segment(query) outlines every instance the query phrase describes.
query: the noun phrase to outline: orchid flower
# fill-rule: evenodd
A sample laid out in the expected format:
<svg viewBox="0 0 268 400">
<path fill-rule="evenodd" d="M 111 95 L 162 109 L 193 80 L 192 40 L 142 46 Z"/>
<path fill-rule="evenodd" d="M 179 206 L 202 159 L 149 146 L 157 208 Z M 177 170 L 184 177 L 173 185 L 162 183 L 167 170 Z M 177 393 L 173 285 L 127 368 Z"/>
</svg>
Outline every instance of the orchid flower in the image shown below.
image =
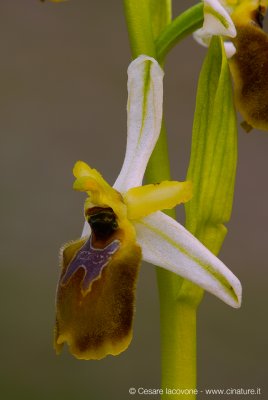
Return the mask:
<svg viewBox="0 0 268 400">
<path fill-rule="evenodd" d="M 204 22 L 203 27 L 194 33 L 194 37 L 201 45 L 208 46 L 213 35 L 220 35 L 225 39 L 224 44 L 227 57 L 231 59 L 229 64 L 234 82 L 234 95 L 236 107 L 243 117 L 242 127 L 248 132 L 253 128 L 264 130 L 268 130 L 267 103 L 267 94 L 268 90 L 267 81 L 267 71 L 268 37 L 267 33 L 263 30 L 263 21 L 268 4 L 268 0 L 204 0 Z"/>
<path fill-rule="evenodd" d="M 236 29 L 234 24 L 229 14 L 228 10 L 228 4 L 231 1 L 207 0 L 203 0 L 204 4 L 204 20 L 203 27 L 194 33 L 194 37 L 198 43 L 206 47 L 210 44 L 211 36 L 216 35 L 222 36 L 225 38 L 234 38 L 236 35 Z M 224 44 L 227 57 L 230 58 L 235 54 L 236 49 L 232 42 L 226 40 Z"/>
<path fill-rule="evenodd" d="M 80 160 L 76 163 L 73 170 L 75 178 L 74 189 L 86 192 L 88 196 L 85 202 L 84 211 L 86 220 L 81 239 L 66 244 L 61 251 L 61 271 L 57 292 L 57 309 L 55 339 L 55 348 L 59 353 L 65 341 L 69 346 L 70 351 L 76 358 L 87 359 L 100 359 L 109 354 L 116 355 L 127 349 L 132 337 L 132 328 L 135 298 L 135 287 L 141 259 L 155 265 L 173 272 L 195 283 L 233 307 L 239 307 L 241 302 L 241 286 L 239 281 L 227 267 L 179 223 L 159 210 L 172 208 L 178 204 L 190 200 L 192 193 L 191 182 L 164 181 L 158 184 L 141 185 L 147 164 L 159 136 L 162 118 L 163 72 L 155 59 L 142 55 L 131 63 L 128 70 L 128 124 L 126 155 L 121 171 L 113 187 L 104 180 L 100 173 Z"/>
</svg>

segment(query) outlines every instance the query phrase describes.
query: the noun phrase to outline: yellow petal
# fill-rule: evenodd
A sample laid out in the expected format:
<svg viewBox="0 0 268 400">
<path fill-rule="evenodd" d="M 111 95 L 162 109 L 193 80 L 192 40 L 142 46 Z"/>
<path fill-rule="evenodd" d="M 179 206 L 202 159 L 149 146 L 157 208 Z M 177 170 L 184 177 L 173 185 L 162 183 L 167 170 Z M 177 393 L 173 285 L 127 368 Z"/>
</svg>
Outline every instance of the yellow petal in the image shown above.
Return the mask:
<svg viewBox="0 0 268 400">
<path fill-rule="evenodd" d="M 170 209 L 174 207 L 178 204 L 186 202 L 190 200 L 192 196 L 192 183 L 190 182 L 164 181 L 158 184 L 151 184 L 134 188 L 128 190 L 124 197 L 124 200 L 127 206 L 128 219 L 134 220 L 148 215 L 159 210 Z"/>
<path fill-rule="evenodd" d="M 75 180 L 73 187 L 74 189 L 79 191 L 94 192 L 99 192 L 103 191 L 103 189 L 99 183 L 95 180 L 87 176 L 82 176 Z"/>
<path fill-rule="evenodd" d="M 75 165 L 73 171 L 74 176 L 77 178 L 74 183 L 73 187 L 75 190 L 84 191 L 88 193 L 89 197 L 86 201 L 85 206 L 85 211 L 89 208 L 94 206 L 107 207 L 111 207 L 119 218 L 124 218 L 126 214 L 125 206 L 121 195 L 118 191 L 113 188 L 106 182 L 102 176 L 96 169 L 92 169 L 89 165 L 81 161 L 77 161 Z"/>
<path fill-rule="evenodd" d="M 62 270 L 57 292 L 57 309 L 55 335 L 55 348 L 58 354 L 64 343 L 68 343 L 70 352 L 78 359 L 100 359 L 109 354 L 116 355 L 125 350 L 128 346 L 132 337 L 132 324 L 134 309 L 136 283 L 141 257 L 141 249 L 135 242 L 135 237 L 126 230 L 118 229 L 105 241 L 94 240 L 94 236 L 87 240 L 79 240 L 66 245 L 62 252 Z M 109 254 L 105 253 L 106 247 L 116 245 Z M 100 264 L 97 272 L 98 260 L 102 263 L 103 259 L 107 261 L 106 265 Z M 99 252 L 100 256 L 97 260 L 92 251 Z M 80 258 L 85 263 L 81 265 L 76 260 Z M 134 230 L 130 223 L 129 229 Z"/>
<path fill-rule="evenodd" d="M 92 179 L 98 182 L 101 186 L 106 187 L 110 187 L 110 185 L 106 182 L 102 176 L 97 170 L 90 167 L 89 165 L 82 161 L 77 161 L 74 166 L 73 171 L 74 176 L 78 179 L 83 177 L 87 177 Z"/>
</svg>

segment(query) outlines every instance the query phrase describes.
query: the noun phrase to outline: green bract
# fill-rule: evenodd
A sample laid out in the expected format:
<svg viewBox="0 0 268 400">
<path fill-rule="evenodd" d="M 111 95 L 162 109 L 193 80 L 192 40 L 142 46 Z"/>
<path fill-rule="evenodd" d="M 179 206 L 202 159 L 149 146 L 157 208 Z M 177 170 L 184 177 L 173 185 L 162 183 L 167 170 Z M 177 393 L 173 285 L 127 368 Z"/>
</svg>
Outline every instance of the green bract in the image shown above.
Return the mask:
<svg viewBox="0 0 268 400">
<path fill-rule="evenodd" d="M 233 101 L 232 88 L 228 64 L 222 40 L 218 37 L 214 37 L 211 42 L 209 50 L 200 74 L 197 96 L 193 130 L 191 157 L 187 178 L 193 181 L 194 198 L 186 205 L 187 219 L 187 228 L 211 250 L 217 254 L 221 246 L 227 231 L 224 225 L 229 220 L 231 215 L 237 159 L 237 135 L 236 116 Z"/>
</svg>

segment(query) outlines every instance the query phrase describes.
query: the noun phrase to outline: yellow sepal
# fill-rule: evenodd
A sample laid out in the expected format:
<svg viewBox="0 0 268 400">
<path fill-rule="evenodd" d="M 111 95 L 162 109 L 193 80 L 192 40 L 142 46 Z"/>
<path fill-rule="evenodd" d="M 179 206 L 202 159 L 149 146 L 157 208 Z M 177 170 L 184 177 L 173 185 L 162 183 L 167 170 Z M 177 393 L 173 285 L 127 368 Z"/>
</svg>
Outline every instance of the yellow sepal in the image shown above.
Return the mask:
<svg viewBox="0 0 268 400">
<path fill-rule="evenodd" d="M 129 219 L 132 220 L 138 219 L 146 216 L 154 212 L 165 209 L 170 209 L 181 203 L 184 203 L 190 200 L 192 196 L 192 183 L 190 182 L 164 181 L 158 184 L 151 184 L 129 189 L 124 196 L 124 201 L 127 207 L 127 214 Z"/>
<path fill-rule="evenodd" d="M 84 177 L 87 177 L 99 183 L 100 186 L 107 189 L 111 188 L 111 187 L 97 170 L 90 167 L 89 165 L 82 161 L 77 161 L 74 166 L 73 170 L 73 174 L 78 180 Z"/>
</svg>

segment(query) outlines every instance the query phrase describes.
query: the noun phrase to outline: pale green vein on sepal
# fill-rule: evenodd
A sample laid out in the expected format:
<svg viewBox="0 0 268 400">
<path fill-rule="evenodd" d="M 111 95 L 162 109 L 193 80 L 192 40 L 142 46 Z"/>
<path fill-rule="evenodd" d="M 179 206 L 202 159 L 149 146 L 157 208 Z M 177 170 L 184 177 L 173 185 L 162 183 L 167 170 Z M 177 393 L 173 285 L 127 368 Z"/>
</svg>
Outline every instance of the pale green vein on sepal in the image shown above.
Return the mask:
<svg viewBox="0 0 268 400">
<path fill-rule="evenodd" d="M 142 79 L 143 83 L 143 97 L 142 95 L 143 100 L 142 113 L 142 118 L 141 125 L 138 137 L 138 141 L 137 142 L 139 143 L 142 137 L 145 122 L 147 114 L 148 109 L 147 106 L 148 97 L 151 83 L 151 75 L 150 77 L 152 64 L 150 60 L 149 60 L 144 63 L 144 71 Z M 130 112 L 129 102 L 128 100 L 127 111 Z"/>
<path fill-rule="evenodd" d="M 224 225 L 230 219 L 232 208 L 237 159 L 237 127 L 229 68 L 222 41 L 219 37 L 214 37 L 211 42 L 209 50 L 200 74 L 197 95 L 196 106 L 193 129 L 191 156 L 187 179 L 192 180 L 194 193 L 193 198 L 186 206 L 186 227 L 216 255 L 219 251 L 227 231 Z"/>
<path fill-rule="evenodd" d="M 144 88 L 143 93 L 144 91 L 143 99 L 142 116 L 142 120 L 139 137 L 138 141 L 140 141 L 140 140 L 142 136 L 142 132 L 144 128 L 144 124 L 146 119 L 147 113 L 147 104 L 150 87 L 151 81 L 150 71 L 151 69 L 151 61 L 147 61 L 145 65 L 144 72 L 143 80 L 144 84 Z"/>
</svg>

